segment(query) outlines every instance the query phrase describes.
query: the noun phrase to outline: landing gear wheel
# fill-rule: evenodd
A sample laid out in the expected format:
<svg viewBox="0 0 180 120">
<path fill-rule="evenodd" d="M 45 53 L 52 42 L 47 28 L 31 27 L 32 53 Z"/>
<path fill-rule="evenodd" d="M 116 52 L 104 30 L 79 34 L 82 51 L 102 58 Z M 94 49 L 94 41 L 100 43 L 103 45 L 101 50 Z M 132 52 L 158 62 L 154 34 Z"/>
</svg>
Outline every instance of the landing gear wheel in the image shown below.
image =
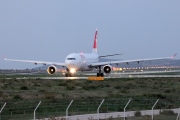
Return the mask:
<svg viewBox="0 0 180 120">
<path fill-rule="evenodd" d="M 65 73 L 65 77 L 73 77 L 73 74 L 69 73 Z"/>
<path fill-rule="evenodd" d="M 104 75 L 105 74 L 101 73 L 101 66 L 98 66 L 99 72 L 97 73 L 97 77 L 104 77 Z"/>
<path fill-rule="evenodd" d="M 67 67 L 66 70 L 68 72 L 65 73 L 65 77 L 72 77 L 72 74 L 71 74 L 69 69 Z"/>
<path fill-rule="evenodd" d="M 102 73 L 97 73 L 97 77 L 104 77 L 104 74 Z"/>
<path fill-rule="evenodd" d="M 102 73 L 99 74 L 101 75 L 99 76 L 104 77 L 104 74 Z"/>
<path fill-rule="evenodd" d="M 69 77 L 73 77 L 73 74 L 69 73 Z"/>
<path fill-rule="evenodd" d="M 68 73 L 65 73 L 65 77 L 68 77 Z"/>
<path fill-rule="evenodd" d="M 100 75 L 100 73 L 97 73 L 97 77 L 101 76 Z"/>
</svg>

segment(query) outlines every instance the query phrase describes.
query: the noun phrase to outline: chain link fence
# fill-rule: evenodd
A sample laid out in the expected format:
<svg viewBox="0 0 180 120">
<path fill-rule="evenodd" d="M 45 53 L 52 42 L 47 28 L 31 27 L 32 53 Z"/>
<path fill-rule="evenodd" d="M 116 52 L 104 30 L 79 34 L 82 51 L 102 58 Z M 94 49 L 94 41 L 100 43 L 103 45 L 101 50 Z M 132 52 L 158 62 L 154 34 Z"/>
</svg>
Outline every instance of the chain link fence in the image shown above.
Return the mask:
<svg viewBox="0 0 180 120">
<path fill-rule="evenodd" d="M 180 111 L 179 107 L 180 105 L 180 99 L 159 99 L 158 103 L 156 99 L 149 99 L 145 98 L 140 99 L 140 98 L 136 99 L 134 98 L 127 104 L 129 100 L 130 99 L 104 99 L 104 101 L 100 107 L 100 105 L 102 101 L 102 99 L 96 99 L 96 100 L 89 98 L 90 99 L 82 100 L 73 100 L 72 104 L 69 106 L 71 100 L 60 100 L 54 99 L 41 101 L 41 103 L 37 109 L 35 115 L 36 115 L 36 119 L 41 120 L 66 120 L 66 118 L 69 120 L 98 120 L 96 119 L 103 120 L 153 120 L 151 119 L 158 120 L 180 120 L 178 116 Z M 34 111 L 37 106 L 39 102 L 40 101 L 34 100 L 18 100 L 12 101 L 13 100 L 9 101 L 0 101 L 1 108 L 3 106 L 5 102 L 6 102 L 6 106 L 2 110 L 0 118 L 0 120 L 33 120 L 34 118 Z M 67 108 L 69 105 L 68 114 L 67 113 Z M 97 110 L 99 106 L 99 115 L 97 111 Z M 153 105 L 154 106 L 154 110 L 152 110 Z M 126 110 L 125 108 L 126 105 Z"/>
</svg>

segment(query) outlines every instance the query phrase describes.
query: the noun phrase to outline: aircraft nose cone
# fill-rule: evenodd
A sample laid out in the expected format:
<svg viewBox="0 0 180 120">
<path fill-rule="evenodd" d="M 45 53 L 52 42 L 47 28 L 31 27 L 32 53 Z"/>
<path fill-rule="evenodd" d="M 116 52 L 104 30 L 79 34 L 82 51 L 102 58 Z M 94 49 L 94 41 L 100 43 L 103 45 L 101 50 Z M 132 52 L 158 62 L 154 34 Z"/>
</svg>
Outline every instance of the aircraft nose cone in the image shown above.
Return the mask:
<svg viewBox="0 0 180 120">
<path fill-rule="evenodd" d="M 75 65 L 76 64 L 71 62 L 73 61 L 66 61 L 66 66 L 69 67 L 74 67 Z"/>
<path fill-rule="evenodd" d="M 77 70 L 79 69 L 79 64 L 75 62 L 70 61 L 66 61 L 66 67 L 70 69 L 73 68 Z"/>
</svg>

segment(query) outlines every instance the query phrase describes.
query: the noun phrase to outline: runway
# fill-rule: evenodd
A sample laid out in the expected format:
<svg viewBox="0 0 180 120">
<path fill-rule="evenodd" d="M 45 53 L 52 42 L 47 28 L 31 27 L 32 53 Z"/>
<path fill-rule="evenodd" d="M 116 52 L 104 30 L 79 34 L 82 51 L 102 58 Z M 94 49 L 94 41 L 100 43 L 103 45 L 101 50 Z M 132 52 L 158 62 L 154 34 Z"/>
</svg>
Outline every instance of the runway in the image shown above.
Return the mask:
<svg viewBox="0 0 180 120">
<path fill-rule="evenodd" d="M 110 74 L 104 76 L 105 79 L 116 78 L 149 78 L 162 77 L 166 78 L 167 77 L 180 77 L 180 70 L 172 70 L 168 71 L 147 71 L 131 72 L 113 72 Z M 62 74 L 60 77 L 56 75 L 56 77 L 51 76 L 45 77 L 37 77 L 33 76 L 37 74 L 34 74 L 30 73 L 28 77 L 27 75 L 29 74 L 18 74 L 22 76 L 23 77 L 19 77 L 15 79 L 31 79 L 39 80 L 48 79 L 65 80 L 74 80 L 83 79 L 87 80 L 89 76 L 96 76 L 96 72 L 92 72 L 90 73 L 83 73 L 82 75 L 82 73 L 78 75 L 77 73 L 77 77 L 62 77 Z M 13 77 L 6 77 L 8 78 L 4 78 L 7 79 L 14 79 Z M 17 74 L 13 74 L 11 75 L 15 75 Z"/>
<path fill-rule="evenodd" d="M 111 76 L 103 77 L 106 79 L 115 78 L 113 79 L 118 78 L 166 78 L 173 77 L 177 78 L 175 77 L 180 77 L 180 75 L 120 75 L 118 76 Z M 86 80 L 89 78 L 87 77 L 25 77 L 21 78 L 15 78 L 21 80 L 21 79 L 25 79 L 29 80 L 27 79 L 43 80 L 49 79 L 58 80 L 75 80 L 82 79 Z M 12 78 L 5 78 L 8 79 L 14 79 Z"/>
<path fill-rule="evenodd" d="M 148 71 L 134 72 L 122 72 L 124 73 L 116 72 L 111 73 L 113 74 L 152 74 L 165 73 L 175 73 L 179 72 L 180 74 L 180 70 L 172 70 L 168 71 Z"/>
</svg>

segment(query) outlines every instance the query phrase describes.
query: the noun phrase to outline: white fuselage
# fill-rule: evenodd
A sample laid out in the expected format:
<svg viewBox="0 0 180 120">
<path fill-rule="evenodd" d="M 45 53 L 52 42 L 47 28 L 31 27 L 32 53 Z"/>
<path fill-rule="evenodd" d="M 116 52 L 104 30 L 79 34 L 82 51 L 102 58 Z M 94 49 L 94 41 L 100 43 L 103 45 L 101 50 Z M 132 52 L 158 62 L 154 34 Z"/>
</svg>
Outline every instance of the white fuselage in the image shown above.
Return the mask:
<svg viewBox="0 0 180 120">
<path fill-rule="evenodd" d="M 99 58 L 98 54 L 94 53 L 73 53 L 71 54 L 70 54 L 66 57 L 65 62 L 66 67 L 70 70 L 73 69 L 75 69 L 75 71 L 89 71 L 93 70 L 93 68 L 88 66 L 92 64 L 90 63 L 93 63 L 98 62 Z"/>
</svg>

